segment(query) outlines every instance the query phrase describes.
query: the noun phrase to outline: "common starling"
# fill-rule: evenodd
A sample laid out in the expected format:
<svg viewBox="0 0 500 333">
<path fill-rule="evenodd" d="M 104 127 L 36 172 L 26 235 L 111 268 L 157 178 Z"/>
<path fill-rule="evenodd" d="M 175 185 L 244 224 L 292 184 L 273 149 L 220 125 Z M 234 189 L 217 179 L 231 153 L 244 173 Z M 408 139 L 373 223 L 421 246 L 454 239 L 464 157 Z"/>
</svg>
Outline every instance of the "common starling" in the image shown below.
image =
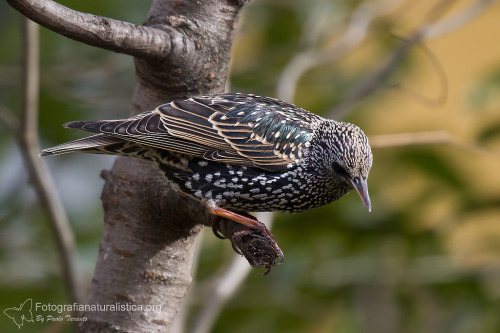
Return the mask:
<svg viewBox="0 0 500 333">
<path fill-rule="evenodd" d="M 372 153 L 366 136 L 357 126 L 324 118 L 277 99 L 247 94 L 226 93 L 174 101 L 128 119 L 92 121 L 76 121 L 65 124 L 66 128 L 81 129 L 98 134 L 43 150 L 42 156 L 78 151 L 82 152 L 131 156 L 153 161 L 179 190 L 200 200 L 211 214 L 227 218 L 255 229 L 263 228 L 248 212 L 265 211 L 299 212 L 324 205 L 338 199 L 353 189 L 357 191 L 366 208 L 370 211 L 371 207 L 366 181 L 372 164 Z"/>
</svg>

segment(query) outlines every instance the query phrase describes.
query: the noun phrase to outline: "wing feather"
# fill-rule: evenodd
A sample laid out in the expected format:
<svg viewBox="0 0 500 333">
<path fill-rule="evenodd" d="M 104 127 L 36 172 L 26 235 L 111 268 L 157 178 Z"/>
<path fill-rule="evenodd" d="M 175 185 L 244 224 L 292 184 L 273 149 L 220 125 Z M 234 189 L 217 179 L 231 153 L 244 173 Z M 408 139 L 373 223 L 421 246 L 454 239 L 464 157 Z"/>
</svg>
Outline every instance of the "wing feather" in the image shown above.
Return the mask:
<svg viewBox="0 0 500 333">
<path fill-rule="evenodd" d="M 91 132 L 100 133 L 148 146 L 203 158 L 224 163 L 256 167 L 272 171 L 283 170 L 296 164 L 306 149 L 321 118 L 295 106 L 271 98 L 241 94 L 224 94 L 192 98 L 182 101 L 176 101 L 160 106 L 156 109 L 125 120 L 83 121 L 68 123 L 66 127 L 83 129 Z"/>
</svg>

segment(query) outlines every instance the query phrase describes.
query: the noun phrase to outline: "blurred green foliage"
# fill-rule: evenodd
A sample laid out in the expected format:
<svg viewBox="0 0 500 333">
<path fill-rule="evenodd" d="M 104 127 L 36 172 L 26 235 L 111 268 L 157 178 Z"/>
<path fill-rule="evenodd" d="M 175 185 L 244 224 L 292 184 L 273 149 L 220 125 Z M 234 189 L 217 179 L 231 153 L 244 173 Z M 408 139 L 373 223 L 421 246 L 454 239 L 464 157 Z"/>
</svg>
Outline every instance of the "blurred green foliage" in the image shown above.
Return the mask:
<svg viewBox="0 0 500 333">
<path fill-rule="evenodd" d="M 421 332 L 492 333 L 500 331 L 500 225 L 491 227 L 490 220 L 500 222 L 500 191 L 487 190 L 476 184 L 479 178 L 498 182 L 499 174 L 482 174 L 478 165 L 491 157 L 479 157 L 470 152 L 457 152 L 448 147 L 421 146 L 374 150 L 375 159 L 369 182 L 374 211 L 368 215 L 354 193 L 336 203 L 301 214 L 277 214 L 273 232 L 285 255 L 285 262 L 264 278 L 255 269 L 224 309 L 213 332 L 323 332 L 356 333 Z M 48 146 L 79 137 L 80 133 L 63 129 L 60 125 L 70 120 L 124 117 L 128 115 L 130 98 L 134 85 L 133 61 L 128 57 L 79 44 L 41 28 L 41 61 L 40 128 L 42 144 Z M 56 248 L 44 216 L 38 207 L 10 129 L 0 122 L 0 310 L 20 305 L 27 298 L 46 303 L 64 304 L 68 302 L 63 286 Z M 308 42 L 302 31 L 312 10 L 317 10 L 332 19 L 325 21 L 327 32 L 338 36 L 358 1 L 294 1 L 255 1 L 246 8 L 235 44 L 232 61 L 231 90 L 275 96 L 275 85 L 283 68 Z M 102 215 L 99 198 L 102 182 L 99 178 L 100 169 L 111 167 L 112 158 L 74 154 L 47 159 L 70 217 L 76 235 L 79 273 L 90 283 L 101 235 Z M 321 114 L 340 101 L 398 42 L 390 36 L 390 29 L 395 23 L 387 16 L 375 22 L 371 39 L 373 60 L 356 66 L 334 63 L 310 70 L 299 82 L 295 103 Z M 16 113 L 19 107 L 20 16 L 3 1 L 0 5 L 0 29 L 2 37 L 0 56 L 0 104 Z M 217 240 L 208 230 L 203 237 L 187 326 L 193 324 L 200 309 L 211 305 L 203 302 L 209 282 L 233 256 L 229 242 Z M 496 120 L 475 128 L 476 138 L 484 144 L 498 144 L 500 118 L 495 100 L 499 94 L 498 66 L 491 74 L 479 73 L 467 99 L 470 109 L 493 108 Z M 148 3 L 130 1 L 98 2 L 66 1 L 61 3 L 71 8 L 140 24 L 146 17 Z M 378 107 L 388 95 L 380 94 L 367 99 L 344 119 L 368 129 L 367 135 L 385 134 L 384 126 L 375 127 L 369 110 Z M 71 326 L 46 323 L 24 324 L 21 332 L 54 331 L 71 331 Z M 411 53 L 389 79 L 400 78 L 418 71 L 415 56 Z M 18 331 L 11 320 L 0 312 L 0 332 Z M 475 221 L 470 232 L 460 231 Z"/>
</svg>

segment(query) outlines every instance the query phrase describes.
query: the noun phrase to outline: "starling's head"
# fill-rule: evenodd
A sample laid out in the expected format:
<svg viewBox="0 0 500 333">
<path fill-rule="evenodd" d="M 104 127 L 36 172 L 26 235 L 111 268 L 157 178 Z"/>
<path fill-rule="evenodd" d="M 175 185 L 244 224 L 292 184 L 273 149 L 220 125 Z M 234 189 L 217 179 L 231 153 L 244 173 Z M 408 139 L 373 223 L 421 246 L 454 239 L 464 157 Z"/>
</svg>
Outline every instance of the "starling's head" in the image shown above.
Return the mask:
<svg viewBox="0 0 500 333">
<path fill-rule="evenodd" d="M 320 130 L 322 139 L 319 147 L 321 150 L 323 171 L 327 173 L 329 177 L 333 177 L 336 182 L 342 182 L 351 188 L 356 190 L 368 211 L 371 211 L 371 205 L 367 185 L 367 180 L 372 164 L 373 157 L 367 137 L 360 128 L 354 125 L 347 123 L 333 121 L 329 121 L 324 123 Z"/>
</svg>

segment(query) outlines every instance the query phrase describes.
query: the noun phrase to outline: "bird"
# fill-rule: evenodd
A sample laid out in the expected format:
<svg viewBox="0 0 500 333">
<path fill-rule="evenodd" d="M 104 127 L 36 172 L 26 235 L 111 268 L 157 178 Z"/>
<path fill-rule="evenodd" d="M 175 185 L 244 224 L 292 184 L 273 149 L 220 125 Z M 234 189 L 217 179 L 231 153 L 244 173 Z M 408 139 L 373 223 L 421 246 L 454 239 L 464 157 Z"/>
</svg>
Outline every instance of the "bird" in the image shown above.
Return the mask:
<svg viewBox="0 0 500 333">
<path fill-rule="evenodd" d="M 176 189 L 199 200 L 211 214 L 240 223 L 251 229 L 262 229 L 262 224 L 248 213 L 263 211 L 276 211 L 297 213 L 328 204 L 340 198 L 352 190 L 357 192 L 366 208 L 371 211 L 367 182 L 373 159 L 368 139 L 362 130 L 353 124 L 327 119 L 286 102 L 269 97 L 240 93 L 223 93 L 173 101 L 127 119 L 88 121 L 75 121 L 64 124 L 66 128 L 84 130 L 95 134 L 42 150 L 42 156 L 79 152 L 130 156 L 151 161 L 156 165 Z"/>
</svg>

